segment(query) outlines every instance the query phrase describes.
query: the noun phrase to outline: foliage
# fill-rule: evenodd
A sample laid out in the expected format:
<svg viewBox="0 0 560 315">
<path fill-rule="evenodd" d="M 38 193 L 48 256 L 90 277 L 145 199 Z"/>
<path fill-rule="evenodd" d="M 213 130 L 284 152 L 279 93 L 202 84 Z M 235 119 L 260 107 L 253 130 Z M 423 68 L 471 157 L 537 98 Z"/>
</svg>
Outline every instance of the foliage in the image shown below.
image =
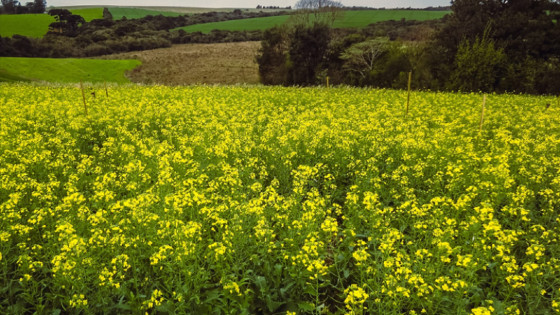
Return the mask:
<svg viewBox="0 0 560 315">
<path fill-rule="evenodd" d="M 291 18 L 293 19 L 292 23 L 296 24 L 311 25 L 315 23 L 327 25 L 332 27 L 335 21 L 341 19 L 343 14 L 343 5 L 339 2 L 331 0 L 299 0 L 294 7 L 297 9 Z"/>
<path fill-rule="evenodd" d="M 421 92 L 413 93 L 411 110 L 405 118 L 402 107 L 407 94 L 401 91 L 347 88 L 213 87 L 109 86 L 107 98 L 103 86 L 88 86 L 88 114 L 84 115 L 80 89 L 75 86 L 47 86 L 0 84 L 0 241 L 0 313 L 267 313 L 488 314 L 548 314 L 560 312 L 560 219 L 560 112 L 553 98 L 489 94 L 484 125 L 479 132 L 481 95 Z"/>
<path fill-rule="evenodd" d="M 72 14 L 69 10 L 63 9 L 52 9 L 47 13 L 54 17 L 56 21 L 50 24 L 49 28 L 51 32 L 58 33 L 68 36 L 73 36 L 77 35 L 77 29 L 85 23 L 85 19 L 80 15 Z"/>
<path fill-rule="evenodd" d="M 466 91 L 475 91 L 490 92 L 496 90 L 500 84 L 500 79 L 504 76 L 504 72 L 507 62 L 507 58 L 503 50 L 495 47 L 494 41 L 489 38 L 489 30 L 487 30 L 481 38 L 476 38 L 472 43 L 466 39 L 460 44 L 455 59 L 456 66 L 449 82 L 451 89 Z"/>
<path fill-rule="evenodd" d="M 1 0 L 2 6 L 0 9 L 0 14 L 29 14 L 44 13 L 46 8 L 46 1 L 42 0 L 35 0 L 32 2 L 27 2 L 23 7 L 20 2 L 16 0 Z"/>
<path fill-rule="evenodd" d="M 461 72 L 468 68 L 472 70 L 480 66 L 482 61 L 477 58 L 470 58 L 465 53 L 465 49 L 472 49 L 477 41 L 478 56 L 482 57 L 484 51 L 489 54 L 490 68 L 485 70 L 493 73 L 482 74 L 488 82 L 479 87 L 471 87 L 495 91 L 508 91 L 557 94 L 560 84 L 554 84 L 552 79 L 558 76 L 560 69 L 548 69 L 552 64 L 547 60 L 557 60 L 560 56 L 560 42 L 556 39 L 560 34 L 560 26 L 558 19 L 560 8 L 558 1 L 546 0 L 506 1 L 487 0 L 483 1 L 462 0 L 453 2 L 452 7 L 453 13 L 446 18 L 444 26 L 438 34 L 431 50 L 433 57 L 431 66 L 435 77 L 440 80 L 440 87 L 448 81 L 464 80 L 468 73 L 461 77 Z M 544 77 L 535 77 L 532 67 L 535 63 L 540 69 L 548 74 Z M 450 86 L 457 88 L 462 84 L 454 82 Z M 491 34 L 483 35 L 486 29 L 492 29 Z M 499 84 L 494 83 L 497 77 L 501 80 Z M 503 53 L 506 65 L 497 65 L 503 62 Z M 487 42 L 481 39 L 488 35 Z M 464 69 L 456 69 L 461 64 Z M 466 83 L 468 89 L 470 83 Z"/>
<path fill-rule="evenodd" d="M 266 30 L 263 35 L 263 39 L 256 60 L 259 65 L 259 74 L 261 83 L 268 85 L 283 85 L 287 80 L 288 70 L 286 62 L 287 58 L 287 53 L 289 45 L 289 35 L 286 28 L 277 27 Z"/>
<path fill-rule="evenodd" d="M 106 8 L 103 8 L 103 19 L 112 20 L 113 20 L 113 16 L 111 12 L 110 12 L 108 8 L 104 7 Z"/>
<path fill-rule="evenodd" d="M 304 24 L 298 24 L 291 27 L 278 27 L 265 31 L 256 60 L 259 65 L 259 72 L 262 83 L 267 84 L 299 85 L 303 86 L 316 84 L 318 80 L 318 76 L 321 71 L 322 64 L 326 56 L 330 38 L 330 30 L 329 26 L 324 24 L 315 23 L 311 26 Z"/>
<path fill-rule="evenodd" d="M 312 85 L 316 83 L 319 69 L 327 50 L 330 39 L 330 28 L 327 24 L 315 23 L 311 26 L 303 24 L 299 24 L 295 26 L 290 35 L 290 44 L 288 48 L 288 73 L 286 83 L 289 85 Z"/>
<path fill-rule="evenodd" d="M 340 57 L 341 59 L 346 61 L 344 68 L 349 71 L 358 74 L 361 79 L 365 79 L 373 72 L 378 61 L 383 54 L 387 52 L 389 44 L 389 40 L 386 38 L 376 38 L 357 43 L 351 46 L 342 53 Z"/>
</svg>

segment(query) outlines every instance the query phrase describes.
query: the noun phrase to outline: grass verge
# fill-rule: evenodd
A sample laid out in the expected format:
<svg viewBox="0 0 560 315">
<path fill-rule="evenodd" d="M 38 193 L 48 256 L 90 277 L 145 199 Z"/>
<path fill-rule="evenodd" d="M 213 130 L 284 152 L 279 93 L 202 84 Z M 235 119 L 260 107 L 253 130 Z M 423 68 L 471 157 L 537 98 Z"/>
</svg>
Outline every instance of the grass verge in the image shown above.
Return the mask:
<svg viewBox="0 0 560 315">
<path fill-rule="evenodd" d="M 29 58 L 11 57 L 2 57 L 0 60 L 0 82 L 27 81 L 68 82 L 79 82 L 80 80 L 90 82 L 109 82 L 122 83 L 131 82 L 124 76 L 125 72 L 132 69 L 141 64 L 139 60 L 110 60 L 76 59 Z"/>
</svg>

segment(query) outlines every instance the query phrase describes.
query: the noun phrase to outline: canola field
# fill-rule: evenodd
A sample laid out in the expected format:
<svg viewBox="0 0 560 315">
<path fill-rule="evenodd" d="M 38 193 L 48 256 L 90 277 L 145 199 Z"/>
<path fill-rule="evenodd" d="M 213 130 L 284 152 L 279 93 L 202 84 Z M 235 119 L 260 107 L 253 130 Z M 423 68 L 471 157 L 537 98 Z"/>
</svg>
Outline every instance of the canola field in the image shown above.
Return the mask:
<svg viewBox="0 0 560 315">
<path fill-rule="evenodd" d="M 313 314 L 550 314 L 560 312 L 560 110 L 553 97 L 489 95 L 480 131 L 481 94 L 413 92 L 409 114 L 405 116 L 406 91 L 340 88 L 109 86 L 107 95 L 102 86 L 87 87 L 88 115 L 84 113 L 80 88 L 70 85 L 0 84 L 0 297 L 0 313 L 210 313 Z"/>
</svg>

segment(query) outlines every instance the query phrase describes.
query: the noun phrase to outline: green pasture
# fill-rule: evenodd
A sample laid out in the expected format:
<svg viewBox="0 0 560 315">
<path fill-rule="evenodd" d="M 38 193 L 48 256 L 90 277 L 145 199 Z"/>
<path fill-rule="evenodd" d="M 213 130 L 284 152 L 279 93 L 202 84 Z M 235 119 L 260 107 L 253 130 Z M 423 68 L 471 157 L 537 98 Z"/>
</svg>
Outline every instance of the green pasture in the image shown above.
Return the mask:
<svg viewBox="0 0 560 315">
<path fill-rule="evenodd" d="M 68 82 L 77 82 L 81 81 L 90 82 L 106 82 L 125 83 L 130 81 L 124 75 L 125 71 L 130 70 L 141 64 L 138 60 L 105 60 L 83 59 L 22 58 L 18 57 L 2 57 L 0 60 L 0 82 L 27 81 Z"/>
<path fill-rule="evenodd" d="M 347 11 L 343 12 L 341 18 L 334 22 L 334 28 L 355 28 L 364 27 L 370 24 L 383 21 L 404 19 L 409 20 L 418 20 L 420 21 L 438 19 L 449 13 L 449 11 L 435 11 L 413 10 L 365 10 L 363 11 Z M 188 32 L 199 32 L 208 33 L 214 30 L 247 31 L 268 29 L 278 25 L 286 23 L 290 17 L 289 15 L 235 20 L 199 24 L 173 29 L 176 30 L 182 29 Z"/>
<path fill-rule="evenodd" d="M 28 37 L 39 38 L 47 33 L 49 24 L 55 21 L 54 17 L 50 16 L 47 14 L 21 14 L 17 15 L 0 15 L 0 36 L 5 37 L 10 37 L 16 34 Z"/>
<path fill-rule="evenodd" d="M 171 16 L 176 16 L 183 15 L 182 13 L 162 10 L 155 10 L 138 8 L 122 7 L 113 7 L 108 9 L 113 16 L 113 19 L 117 20 L 125 17 L 128 19 L 133 19 L 142 18 L 149 15 L 156 16 L 156 15 Z"/>
<path fill-rule="evenodd" d="M 5 37 L 10 37 L 16 34 L 34 38 L 39 38 L 45 35 L 48 30 L 48 26 L 56 20 L 53 17 L 45 13 L 43 14 L 28 14 L 6 15 L 0 15 L 0 36 Z M 99 19 L 103 17 L 103 8 L 86 8 L 82 9 L 71 9 L 70 11 L 74 14 L 82 16 L 88 22 L 94 19 Z"/>
<path fill-rule="evenodd" d="M 225 21 L 190 25 L 191 26 L 177 28 L 172 30 L 177 30 L 182 29 L 188 32 L 196 32 L 209 33 L 213 30 L 245 31 L 262 30 L 268 29 L 278 25 L 282 25 L 289 19 L 290 15 L 284 15 L 280 16 L 264 17 Z"/>
<path fill-rule="evenodd" d="M 102 7 L 98 7 L 96 8 L 90 8 L 72 9 L 68 10 L 74 14 L 82 16 L 87 22 L 88 22 L 94 19 L 102 19 L 103 17 L 103 9 Z"/>
</svg>

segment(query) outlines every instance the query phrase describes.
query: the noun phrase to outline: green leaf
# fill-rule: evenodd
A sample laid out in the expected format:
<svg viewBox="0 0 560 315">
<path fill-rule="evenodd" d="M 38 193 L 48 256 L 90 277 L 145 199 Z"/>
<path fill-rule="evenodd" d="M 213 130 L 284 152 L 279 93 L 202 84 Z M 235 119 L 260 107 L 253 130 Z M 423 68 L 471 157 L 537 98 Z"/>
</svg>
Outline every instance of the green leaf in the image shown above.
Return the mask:
<svg viewBox="0 0 560 315">
<path fill-rule="evenodd" d="M 275 301 L 270 298 L 270 296 L 267 296 L 266 300 L 266 304 L 269 311 L 270 312 L 274 312 L 283 305 L 286 303 L 284 302 Z"/>
<path fill-rule="evenodd" d="M 132 310 L 132 307 L 131 306 L 127 304 L 122 304 L 120 303 L 115 305 L 115 308 L 122 310 Z"/>
<path fill-rule="evenodd" d="M 265 277 L 261 276 L 257 276 L 255 279 L 255 283 L 258 288 L 260 289 L 261 293 L 262 293 L 266 292 L 268 287 L 267 285 L 267 281 Z"/>
<path fill-rule="evenodd" d="M 313 303 L 309 302 L 299 302 L 298 305 L 299 309 L 305 311 L 310 312 L 315 310 L 315 305 Z"/>
<path fill-rule="evenodd" d="M 288 284 L 284 287 L 280 289 L 280 293 L 282 298 L 285 298 L 286 292 L 287 292 L 292 288 L 295 283 L 293 282 L 292 282 Z"/>
</svg>

